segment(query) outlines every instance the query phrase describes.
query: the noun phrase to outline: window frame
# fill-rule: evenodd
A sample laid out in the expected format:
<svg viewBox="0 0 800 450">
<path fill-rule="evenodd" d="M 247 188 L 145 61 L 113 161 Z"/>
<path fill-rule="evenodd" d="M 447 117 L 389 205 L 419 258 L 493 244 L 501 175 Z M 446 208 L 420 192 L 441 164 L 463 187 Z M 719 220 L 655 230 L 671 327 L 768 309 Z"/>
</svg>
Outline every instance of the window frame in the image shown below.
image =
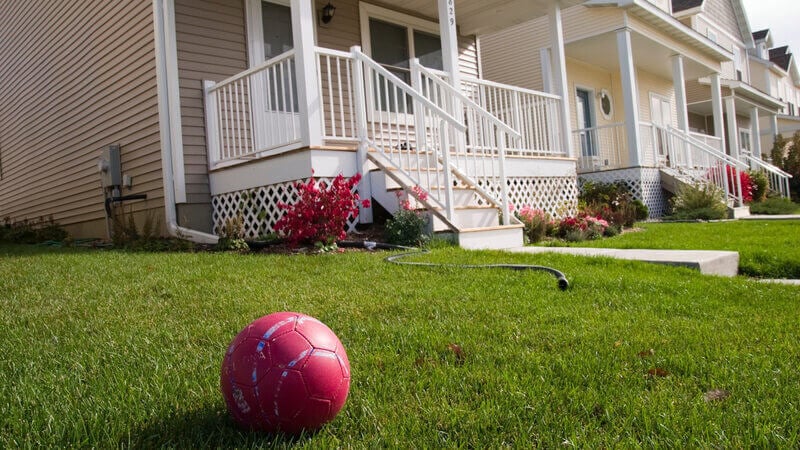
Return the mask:
<svg viewBox="0 0 800 450">
<path fill-rule="evenodd" d="M 417 57 L 416 52 L 414 36 L 415 31 L 437 36 L 441 42 L 441 37 L 438 23 L 365 2 L 359 2 L 359 14 L 362 51 L 371 58 L 373 57 L 370 28 L 370 19 L 374 19 L 405 28 L 409 55 L 409 61 Z M 412 111 L 404 112 L 377 110 L 375 95 L 370 88 L 367 93 L 367 111 L 369 120 L 375 120 L 379 118 L 386 122 L 411 122 L 414 115 Z M 412 79 L 410 84 L 414 85 Z"/>
</svg>

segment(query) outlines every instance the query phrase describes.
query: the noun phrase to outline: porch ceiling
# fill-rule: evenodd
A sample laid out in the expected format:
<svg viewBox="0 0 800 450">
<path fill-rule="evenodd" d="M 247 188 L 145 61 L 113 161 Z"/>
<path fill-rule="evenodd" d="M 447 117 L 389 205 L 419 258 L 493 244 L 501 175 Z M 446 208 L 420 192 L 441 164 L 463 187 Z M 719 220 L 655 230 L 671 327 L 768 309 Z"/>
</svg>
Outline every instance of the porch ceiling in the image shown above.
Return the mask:
<svg viewBox="0 0 800 450">
<path fill-rule="evenodd" d="M 570 42 L 565 45 L 566 56 L 588 63 L 609 71 L 618 72 L 619 66 L 616 33 L 612 32 L 586 39 Z M 639 33 L 632 32 L 631 37 L 634 64 L 638 68 L 667 79 L 672 79 L 672 62 L 671 57 L 677 53 L 673 50 Z M 711 70 L 704 65 L 689 58 L 684 58 L 684 77 L 688 80 L 696 79 L 710 74 Z"/>
<path fill-rule="evenodd" d="M 455 0 L 456 20 L 463 34 L 469 35 L 473 34 L 479 35 L 496 31 L 543 16 L 547 15 L 551 7 L 557 0 Z M 401 3 L 404 9 L 415 11 L 429 17 L 438 17 L 438 2 L 434 0 L 410 0 Z M 582 3 L 586 0 L 560 0 L 562 9 Z"/>
</svg>

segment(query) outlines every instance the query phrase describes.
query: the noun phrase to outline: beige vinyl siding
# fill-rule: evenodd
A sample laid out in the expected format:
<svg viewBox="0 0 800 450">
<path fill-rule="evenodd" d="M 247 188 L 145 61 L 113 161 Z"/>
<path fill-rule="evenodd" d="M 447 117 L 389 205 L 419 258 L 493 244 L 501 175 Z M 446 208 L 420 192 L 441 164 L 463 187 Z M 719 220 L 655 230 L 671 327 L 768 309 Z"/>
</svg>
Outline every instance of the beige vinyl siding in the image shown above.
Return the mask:
<svg viewBox="0 0 800 450">
<path fill-rule="evenodd" d="M 540 57 L 540 48 L 549 47 L 549 31 L 546 17 L 517 25 L 499 32 L 480 37 L 482 70 L 484 78 L 489 80 L 537 90 L 543 90 L 543 81 Z"/>
<path fill-rule="evenodd" d="M 121 144 L 123 173 L 133 176 L 134 189 L 125 193 L 147 194 L 148 200 L 126 204 L 135 211 L 160 210 L 163 205 L 152 2 L 148 0 L 109 2 L 102 0 L 31 2 L 0 0 L 0 8 L 3 12 L 0 22 L 0 91 L 0 143 L 3 171 L 0 181 L 0 216 L 20 219 L 51 215 L 78 235 L 104 236 L 104 209 L 96 163 L 101 149 L 111 144 Z"/>
<path fill-rule="evenodd" d="M 637 80 L 637 85 L 639 92 L 639 117 L 640 121 L 647 122 L 651 122 L 651 103 L 650 96 L 653 94 L 665 99 L 670 102 L 671 110 L 670 125 L 677 128 L 677 111 L 674 90 L 674 86 L 671 80 L 665 79 L 646 71 L 642 68 L 637 68 L 636 72 Z"/>
<path fill-rule="evenodd" d="M 543 90 L 543 81 L 540 56 L 540 48 L 550 48 L 550 26 L 548 17 L 542 17 L 531 21 L 510 27 L 499 32 L 480 37 L 482 68 L 484 77 L 491 80 L 537 90 Z M 570 43 L 615 30 L 623 25 L 623 12 L 617 7 L 597 7 L 589 8 L 579 5 L 562 10 L 562 17 L 565 42 Z M 610 56 L 616 58 L 616 52 Z"/>
<path fill-rule="evenodd" d="M 741 33 L 732 3 L 733 0 L 704 0 L 704 17 L 714 21 L 717 25 L 728 33 L 734 36 L 740 37 Z"/>
<path fill-rule="evenodd" d="M 175 23 L 177 47 L 184 162 L 186 181 L 187 204 L 210 205 L 210 192 L 209 188 L 202 84 L 203 80 L 220 81 L 247 69 L 247 55 L 244 4 L 243 0 L 175 0 Z"/>
</svg>

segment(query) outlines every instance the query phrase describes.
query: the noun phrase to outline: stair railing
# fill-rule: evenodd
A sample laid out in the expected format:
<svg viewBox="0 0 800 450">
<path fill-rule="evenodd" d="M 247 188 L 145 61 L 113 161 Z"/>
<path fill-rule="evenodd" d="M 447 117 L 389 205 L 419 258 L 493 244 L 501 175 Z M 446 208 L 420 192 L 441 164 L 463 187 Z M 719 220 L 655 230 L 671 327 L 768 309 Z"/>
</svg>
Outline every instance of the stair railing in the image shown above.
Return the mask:
<svg viewBox="0 0 800 450">
<path fill-rule="evenodd" d="M 793 176 L 779 168 L 760 159 L 743 153 L 742 157 L 744 161 L 748 162 L 752 170 L 764 173 L 768 180 L 769 184 L 769 189 L 780 194 L 782 198 L 789 198 L 790 196 L 789 179 Z"/>
<path fill-rule="evenodd" d="M 363 167 L 367 160 L 367 149 L 371 148 L 380 153 L 396 172 L 403 173 L 401 178 L 404 183 L 421 186 L 428 194 L 427 204 L 443 210 L 448 221 L 452 222 L 454 214 L 451 171 L 447 169 L 447 150 L 450 136 L 466 131 L 465 125 L 414 89 L 403 80 L 366 55 L 357 46 L 350 49 L 355 64 L 353 72 L 356 97 L 357 128 L 360 142 L 359 149 L 359 172 L 364 173 Z M 444 169 L 440 170 L 440 160 L 444 156 Z"/>
<path fill-rule="evenodd" d="M 519 148 L 522 137 L 519 132 L 485 109 L 449 83 L 438 73 L 421 65 L 417 59 L 411 59 L 412 86 L 432 102 L 455 117 L 464 117 L 465 130 L 460 130 L 451 137 L 451 145 L 445 146 L 448 150 L 441 155 L 442 163 L 451 169 L 460 180 L 474 189 L 490 203 L 501 211 L 504 225 L 517 222 L 516 217 L 512 219 L 506 174 L 506 157 L 508 148 Z M 493 182 L 499 188 L 500 196 L 491 192 Z"/>
<path fill-rule="evenodd" d="M 741 161 L 726 154 L 695 138 L 688 134 L 670 127 L 662 127 L 653 125 L 654 140 L 661 156 L 662 164 L 682 175 L 687 176 L 695 182 L 709 182 L 721 189 L 727 199 L 737 206 L 743 206 L 743 193 L 741 183 L 741 172 L 747 169 L 747 165 Z"/>
</svg>

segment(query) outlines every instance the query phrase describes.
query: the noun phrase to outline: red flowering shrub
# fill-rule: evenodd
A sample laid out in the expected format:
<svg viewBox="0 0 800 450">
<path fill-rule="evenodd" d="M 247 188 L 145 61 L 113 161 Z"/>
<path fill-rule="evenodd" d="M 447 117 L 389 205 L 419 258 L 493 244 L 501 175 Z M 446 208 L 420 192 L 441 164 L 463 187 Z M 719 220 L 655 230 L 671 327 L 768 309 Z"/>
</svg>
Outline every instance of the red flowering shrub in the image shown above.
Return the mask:
<svg viewBox="0 0 800 450">
<path fill-rule="evenodd" d="M 575 217 L 566 217 L 560 220 L 557 225 L 557 236 L 565 239 L 569 241 L 577 241 L 589 239 L 595 239 L 603 236 L 609 227 L 609 223 L 600 217 L 591 216 L 583 213 Z"/>
<path fill-rule="evenodd" d="M 534 243 L 541 241 L 547 234 L 552 225 L 551 224 L 551 216 L 541 209 L 533 208 L 527 205 L 525 205 L 515 214 L 524 225 L 524 232 L 529 242 Z"/>
<path fill-rule="evenodd" d="M 742 196 L 743 202 L 748 203 L 752 202 L 753 198 L 753 182 L 750 176 L 746 171 L 738 170 L 739 177 L 741 182 Z M 733 167 L 729 165 L 725 165 L 728 182 L 728 194 L 735 196 L 738 190 L 738 186 L 735 177 L 735 172 Z M 719 179 L 718 175 L 721 173 L 719 167 L 711 168 L 706 178 L 715 179 Z"/>
<path fill-rule="evenodd" d="M 359 193 L 353 192 L 355 185 L 361 180 L 361 175 L 357 174 L 347 180 L 340 174 L 331 182 L 330 186 L 318 182 L 313 176 L 305 183 L 299 182 L 295 184 L 299 197 L 294 204 L 279 203 L 279 207 L 285 211 L 284 215 L 275 223 L 275 231 L 284 236 L 292 247 L 300 244 L 313 244 L 319 246 L 330 246 L 338 239 L 346 238 L 346 227 L 348 217 L 357 215 L 359 211 Z M 365 207 L 370 207 L 369 200 L 364 200 L 360 203 Z"/>
</svg>

